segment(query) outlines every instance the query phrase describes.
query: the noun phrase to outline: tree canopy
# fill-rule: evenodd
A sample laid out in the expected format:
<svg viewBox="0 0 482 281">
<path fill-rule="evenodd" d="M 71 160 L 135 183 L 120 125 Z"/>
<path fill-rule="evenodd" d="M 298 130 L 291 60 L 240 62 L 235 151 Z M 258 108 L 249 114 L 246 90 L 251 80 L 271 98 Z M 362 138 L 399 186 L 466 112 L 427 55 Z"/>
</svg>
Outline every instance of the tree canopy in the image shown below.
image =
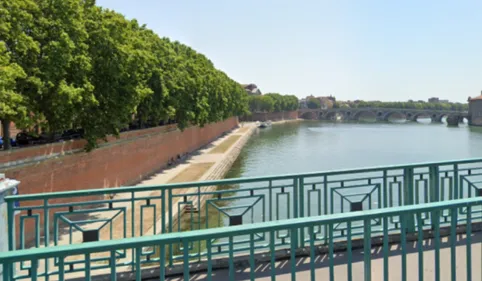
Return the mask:
<svg viewBox="0 0 482 281">
<path fill-rule="evenodd" d="M 321 104 L 320 100 L 316 98 L 310 97 L 309 99 L 308 97 L 307 103 L 307 107 L 311 109 L 317 109 L 321 108 Z"/>
<path fill-rule="evenodd" d="M 163 124 L 169 122 L 176 122 L 181 130 L 191 125 L 204 125 L 248 112 L 248 96 L 242 86 L 217 69 L 209 59 L 187 46 L 159 36 L 135 20 L 129 20 L 119 13 L 96 6 L 94 0 L 10 0 L 0 2 L 0 41 L 0 118 L 3 123 L 15 122 L 20 129 L 31 129 L 33 125 L 39 125 L 45 131 L 51 133 L 73 128 L 83 128 L 88 150 L 94 148 L 98 139 L 104 139 L 111 134 L 115 135 L 134 122 L 139 126 Z"/>
<path fill-rule="evenodd" d="M 249 110 L 252 112 L 271 112 L 292 111 L 298 109 L 299 105 L 298 98 L 293 95 L 283 95 L 276 93 L 268 93 L 264 95 L 253 95 L 248 97 L 249 103 Z"/>
</svg>

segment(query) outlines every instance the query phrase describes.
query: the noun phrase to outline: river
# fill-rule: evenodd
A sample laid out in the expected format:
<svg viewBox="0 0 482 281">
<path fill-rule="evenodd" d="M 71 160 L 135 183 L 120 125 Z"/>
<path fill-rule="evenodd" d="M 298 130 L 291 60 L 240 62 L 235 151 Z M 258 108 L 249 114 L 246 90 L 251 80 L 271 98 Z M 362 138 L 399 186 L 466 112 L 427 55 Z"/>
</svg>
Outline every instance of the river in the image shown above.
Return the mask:
<svg viewBox="0 0 482 281">
<path fill-rule="evenodd" d="M 420 120 L 420 122 L 368 123 L 332 123 L 317 121 L 292 122 L 277 124 L 265 129 L 258 129 L 250 139 L 233 165 L 226 177 L 231 178 L 265 176 L 344 169 L 437 161 L 454 160 L 469 158 L 482 157 L 482 128 L 472 127 L 462 124 L 457 127 L 449 127 L 443 123 L 433 124 L 428 120 Z M 272 194 L 268 191 L 266 183 L 246 183 L 222 188 L 234 189 L 223 195 L 226 201 L 214 199 L 209 205 L 208 210 L 209 215 L 202 220 L 202 225 L 207 219 L 209 227 L 225 226 L 231 224 L 231 218 L 242 216 L 242 224 L 279 219 L 293 218 L 294 207 L 293 182 L 289 181 L 284 183 L 273 183 L 278 188 L 273 188 Z M 306 192 L 307 199 L 303 207 L 307 215 L 346 212 L 349 205 L 342 206 L 343 197 L 348 198 L 348 194 L 336 196 L 331 206 L 328 194 L 323 204 L 321 197 L 317 200 L 316 192 L 313 197 Z M 375 208 L 381 204 L 380 194 L 367 201 L 363 199 L 363 209 Z M 373 185 L 364 184 L 359 191 L 364 196 L 373 189 Z M 388 195 L 397 207 L 400 203 L 396 190 L 391 188 L 393 195 Z M 260 187 L 264 188 L 253 192 L 249 188 Z M 281 244 L 285 242 L 283 237 L 277 237 Z M 396 227 L 396 222 L 391 220 L 390 225 Z M 343 226 L 338 231 L 343 235 Z M 318 185 L 316 189 L 321 191 L 322 187 Z M 423 189 L 418 191 L 423 197 Z M 226 244 L 225 239 L 218 242 Z M 284 190 L 283 185 L 290 186 Z"/>
<path fill-rule="evenodd" d="M 383 165 L 404 164 L 419 162 L 454 160 L 468 158 L 482 157 L 482 128 L 470 127 L 465 124 L 461 124 L 457 127 L 449 127 L 443 123 L 433 124 L 421 119 L 421 122 L 397 123 L 330 123 L 318 121 L 291 122 L 274 125 L 270 128 L 257 130 L 244 148 L 226 177 L 244 177 L 274 175 L 366 167 Z"/>
</svg>

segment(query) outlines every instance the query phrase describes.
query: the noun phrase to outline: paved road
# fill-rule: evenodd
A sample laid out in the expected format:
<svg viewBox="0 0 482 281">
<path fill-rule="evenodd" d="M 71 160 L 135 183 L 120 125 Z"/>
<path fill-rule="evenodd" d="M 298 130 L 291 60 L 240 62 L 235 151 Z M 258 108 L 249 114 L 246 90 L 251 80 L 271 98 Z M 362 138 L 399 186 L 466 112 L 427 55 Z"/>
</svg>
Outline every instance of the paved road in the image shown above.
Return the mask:
<svg viewBox="0 0 482 281">
<path fill-rule="evenodd" d="M 472 280 L 482 280 L 481 270 L 482 268 L 482 249 L 481 245 L 482 237 L 482 233 L 479 233 L 472 237 Z M 465 236 L 458 236 L 456 251 L 456 274 L 457 280 L 466 280 L 466 240 Z M 423 267 L 424 275 L 424 280 L 435 280 L 434 269 L 434 241 L 431 239 L 424 241 L 424 251 L 423 255 L 424 261 Z M 401 280 L 401 250 L 399 245 L 393 245 L 390 250 L 389 267 L 389 280 L 393 281 Z M 418 261 L 417 242 L 408 244 L 407 265 L 407 281 L 418 280 Z M 440 264 L 441 272 L 441 280 L 451 280 L 450 247 L 448 238 L 442 238 L 442 244 Z M 372 280 L 383 280 L 383 263 L 382 248 L 372 248 L 372 268 L 371 268 Z M 363 251 L 358 250 L 353 252 L 353 281 L 364 280 L 364 274 Z M 339 253 L 335 255 L 335 280 L 347 280 L 347 259 L 345 253 Z M 327 256 L 317 256 L 315 261 L 316 267 L 316 280 L 329 280 L 329 268 Z M 305 258 L 300 258 L 296 260 L 297 268 L 296 280 L 310 280 L 310 257 Z M 276 266 L 277 274 L 276 280 L 284 281 L 291 280 L 290 269 L 291 271 L 291 260 L 279 261 Z M 271 279 L 269 264 L 259 264 L 256 269 L 256 280 L 266 281 Z M 240 268 L 236 270 L 236 280 L 250 280 L 250 273 L 249 268 Z M 229 275 L 227 270 L 221 270 L 213 272 L 213 281 L 221 281 L 229 280 Z M 207 280 L 206 274 L 195 274 L 190 278 L 197 281 Z M 178 281 L 183 280 L 183 277 L 168 278 L 169 281 Z"/>
</svg>

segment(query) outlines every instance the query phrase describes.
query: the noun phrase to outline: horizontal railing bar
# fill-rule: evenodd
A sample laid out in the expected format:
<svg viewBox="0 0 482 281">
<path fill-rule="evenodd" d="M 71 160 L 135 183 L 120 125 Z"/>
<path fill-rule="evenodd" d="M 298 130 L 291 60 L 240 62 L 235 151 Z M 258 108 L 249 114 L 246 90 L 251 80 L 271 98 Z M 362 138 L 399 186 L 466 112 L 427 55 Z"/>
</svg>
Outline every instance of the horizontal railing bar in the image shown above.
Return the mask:
<svg viewBox="0 0 482 281">
<path fill-rule="evenodd" d="M 378 219 L 386 217 L 425 212 L 431 212 L 439 210 L 472 206 L 482 204 L 482 198 L 467 198 L 448 201 L 381 209 L 376 209 L 359 212 L 345 213 L 341 213 L 323 216 L 298 218 L 285 220 L 273 221 L 244 225 L 225 227 L 155 235 L 85 243 L 81 244 L 62 245 L 54 247 L 34 248 L 0 253 L 0 263 L 7 263 L 24 261 L 29 260 L 33 257 L 37 259 L 50 258 L 64 256 L 83 255 L 91 253 L 146 247 L 155 245 L 159 246 L 177 243 L 181 243 L 184 241 L 195 241 L 220 238 L 232 236 L 248 235 L 248 234 L 283 230 L 304 228 L 315 225 L 326 225 L 330 224 L 373 219 Z"/>
<path fill-rule="evenodd" d="M 482 158 L 475 158 L 471 159 L 457 160 L 447 161 L 420 163 L 400 165 L 395 165 L 363 168 L 359 169 L 350 169 L 336 170 L 321 172 L 315 172 L 296 174 L 289 174 L 278 176 L 273 176 L 251 177 L 236 179 L 226 179 L 211 181 L 191 182 L 149 186 L 136 186 L 112 188 L 108 188 L 84 190 L 71 191 L 37 194 L 30 194 L 10 196 L 5 197 L 5 201 L 15 201 L 34 200 L 49 199 L 76 196 L 90 196 L 95 195 L 116 193 L 137 192 L 167 189 L 183 188 L 188 187 L 196 187 L 245 183 L 264 181 L 272 181 L 299 178 L 305 178 L 323 176 L 328 176 L 383 171 L 411 168 L 417 168 L 427 166 L 439 166 L 459 164 L 466 164 L 482 162 Z"/>
<path fill-rule="evenodd" d="M 66 208 L 66 207 L 77 206 L 102 205 L 102 204 L 115 203 L 132 202 L 149 200 L 162 199 L 162 196 L 154 196 L 150 197 L 141 197 L 133 198 L 115 199 L 111 199 L 95 200 L 87 202 L 81 202 L 59 203 L 52 203 L 48 205 L 49 209 Z M 43 205 L 33 205 L 31 206 L 18 207 L 14 210 L 22 211 L 29 210 L 29 209 L 33 210 L 38 209 L 43 209 L 46 207 Z M 104 209 L 99 208 L 97 209 L 83 209 L 86 210 L 90 210 L 95 211 L 102 210 Z M 153 205 L 155 204 L 150 204 Z"/>
</svg>

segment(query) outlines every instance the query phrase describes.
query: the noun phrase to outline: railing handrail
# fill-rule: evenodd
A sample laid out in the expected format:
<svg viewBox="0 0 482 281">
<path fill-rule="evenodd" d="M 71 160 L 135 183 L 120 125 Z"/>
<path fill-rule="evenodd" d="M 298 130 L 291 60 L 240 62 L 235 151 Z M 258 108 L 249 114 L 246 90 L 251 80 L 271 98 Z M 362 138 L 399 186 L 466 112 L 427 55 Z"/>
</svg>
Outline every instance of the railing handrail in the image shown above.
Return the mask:
<svg viewBox="0 0 482 281">
<path fill-rule="evenodd" d="M 176 233 L 171 233 L 127 238 L 115 240 L 100 241 L 78 244 L 63 245 L 51 247 L 24 249 L 0 253 L 0 264 L 31 260 L 32 258 L 39 259 L 77 255 L 111 251 L 121 249 L 138 248 L 155 245 L 166 245 L 176 243 L 181 243 L 185 240 L 190 241 L 194 241 L 244 235 L 255 233 L 291 229 L 297 229 L 317 225 L 364 220 L 424 212 L 431 212 L 443 209 L 457 208 L 478 205 L 482 205 L 482 198 L 477 197 L 438 202 L 404 206 L 347 213 L 341 213 L 322 216 L 307 217 L 242 225 L 198 230 Z"/>
<path fill-rule="evenodd" d="M 4 197 L 6 202 L 17 201 L 50 199 L 77 196 L 88 196 L 105 194 L 150 191 L 155 190 L 165 190 L 188 187 L 197 187 L 246 183 L 274 180 L 283 180 L 297 178 L 340 175 L 373 172 L 387 170 L 394 170 L 410 168 L 417 168 L 431 166 L 438 166 L 460 164 L 468 164 L 478 162 L 482 162 L 482 158 L 471 158 L 467 159 L 432 162 L 423 162 L 411 164 L 394 165 L 349 169 L 331 170 L 319 172 L 312 172 L 269 176 L 253 177 L 205 181 L 177 183 L 159 185 L 133 186 L 109 188 L 105 188 L 82 190 L 58 192 L 17 195 Z"/>
</svg>

